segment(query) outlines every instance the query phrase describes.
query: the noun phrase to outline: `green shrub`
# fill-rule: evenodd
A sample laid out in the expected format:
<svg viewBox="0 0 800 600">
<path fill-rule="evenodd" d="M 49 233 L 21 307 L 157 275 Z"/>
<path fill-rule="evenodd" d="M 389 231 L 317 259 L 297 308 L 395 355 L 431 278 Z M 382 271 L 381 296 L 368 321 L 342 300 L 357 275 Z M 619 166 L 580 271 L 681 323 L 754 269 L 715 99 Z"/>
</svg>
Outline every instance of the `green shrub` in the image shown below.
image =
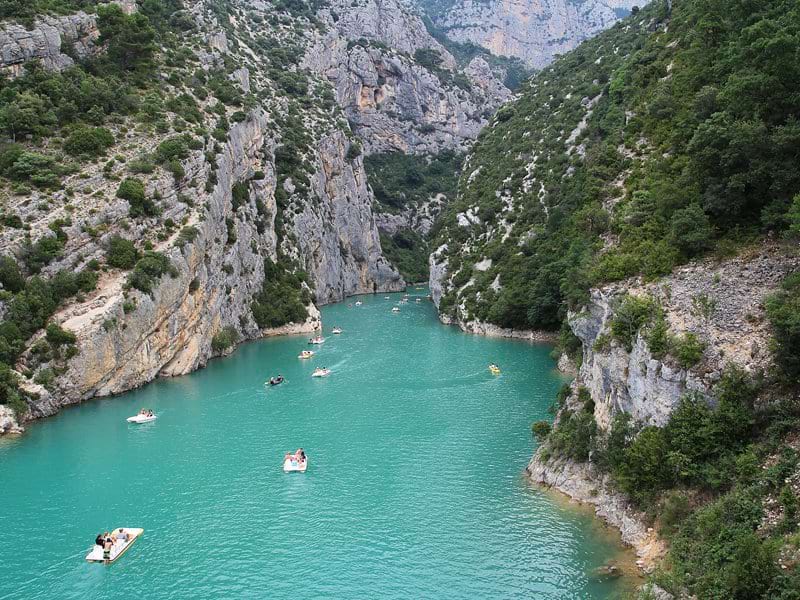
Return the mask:
<svg viewBox="0 0 800 600">
<path fill-rule="evenodd" d="M 116 193 L 117 197 L 128 201 L 129 205 L 129 214 L 132 217 L 149 216 L 155 216 L 158 212 L 157 208 L 152 199 L 147 196 L 143 182 L 136 178 L 127 177 L 121 182 Z"/>
<path fill-rule="evenodd" d="M 796 272 L 786 278 L 782 284 L 781 289 L 768 297 L 765 303 L 767 316 L 772 327 L 774 341 L 773 346 L 773 353 L 775 362 L 783 378 L 788 382 L 794 385 L 800 384 L 800 272 Z"/>
<path fill-rule="evenodd" d="M 139 258 L 139 254 L 133 242 L 118 235 L 114 235 L 109 239 L 106 255 L 107 263 L 112 267 L 122 269 L 128 269 L 133 268 Z"/>
<path fill-rule="evenodd" d="M 545 420 L 541 420 L 533 423 L 531 427 L 533 435 L 534 435 L 540 444 L 543 444 L 546 440 L 552 429 L 550 422 Z"/>
<path fill-rule="evenodd" d="M 180 231 L 175 244 L 182 249 L 187 243 L 193 242 L 199 234 L 199 232 L 197 228 L 193 226 L 185 226 Z"/>
<path fill-rule="evenodd" d="M 274 262 L 269 259 L 265 259 L 265 277 L 261 292 L 256 295 L 251 307 L 254 320 L 260 328 L 276 328 L 288 323 L 303 323 L 308 316 L 306 307 L 311 301 L 310 295 L 303 287 L 304 275 L 290 272 L 288 265 Z"/>
<path fill-rule="evenodd" d="M 54 323 L 49 323 L 46 328 L 46 339 L 54 348 L 66 345 L 75 345 L 77 338 L 72 332 L 65 330 Z"/>
<path fill-rule="evenodd" d="M 32 273 L 36 274 L 45 266 L 62 255 L 64 244 L 57 236 L 46 236 L 41 238 L 34 243 L 26 243 L 23 247 L 22 253 L 24 262 L 28 270 Z"/>
<path fill-rule="evenodd" d="M 701 360 L 706 345 L 692 332 L 686 332 L 683 336 L 674 340 L 671 352 L 675 357 L 682 368 L 688 369 L 694 366 Z"/>
<path fill-rule="evenodd" d="M 235 344 L 239 340 L 239 335 L 235 328 L 227 326 L 213 336 L 211 346 L 213 351 L 218 354 L 226 350 Z"/>
<path fill-rule="evenodd" d="M 152 251 L 147 251 L 137 262 L 133 270 L 129 273 L 127 281 L 127 286 L 141 291 L 145 293 L 151 293 L 154 285 L 163 275 L 168 274 L 173 277 L 178 276 L 178 271 L 171 263 L 168 257 L 158 252 Z"/>
<path fill-rule="evenodd" d="M 633 342 L 641 327 L 649 323 L 654 314 L 655 306 L 654 302 L 651 298 L 626 295 L 615 311 L 611 323 L 611 332 L 614 338 L 623 345 L 628 352 L 632 351 Z"/>
<path fill-rule="evenodd" d="M 67 154 L 76 157 L 82 156 L 95 157 L 102 155 L 115 142 L 113 134 L 105 128 L 81 126 L 73 130 L 64 142 L 64 149 Z"/>
</svg>

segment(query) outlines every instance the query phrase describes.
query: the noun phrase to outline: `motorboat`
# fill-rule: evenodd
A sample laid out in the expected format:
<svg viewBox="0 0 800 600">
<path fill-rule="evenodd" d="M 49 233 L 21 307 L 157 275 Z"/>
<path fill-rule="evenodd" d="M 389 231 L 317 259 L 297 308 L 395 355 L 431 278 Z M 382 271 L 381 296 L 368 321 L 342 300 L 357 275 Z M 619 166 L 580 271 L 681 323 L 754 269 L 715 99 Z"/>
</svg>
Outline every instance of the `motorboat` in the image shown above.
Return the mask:
<svg viewBox="0 0 800 600">
<path fill-rule="evenodd" d="M 303 359 L 309 359 L 313 357 L 315 353 L 313 352 L 315 351 L 307 350 L 303 350 L 298 356 L 298 358 Z"/>
<path fill-rule="evenodd" d="M 332 330 L 332 334 L 340 334 L 342 333 L 342 329 L 338 327 L 334 327 Z"/>
<path fill-rule="evenodd" d="M 490 364 L 489 367 L 489 371 L 493 374 L 500 374 L 501 370 L 498 366 L 494 364 Z"/>
<path fill-rule="evenodd" d="M 284 377 L 279 375 L 278 377 L 270 377 L 269 382 L 268 380 L 269 385 L 274 386 L 282 384 L 285 380 Z"/>
<path fill-rule="evenodd" d="M 330 369 L 324 368 L 317 368 L 312 372 L 312 377 L 326 377 L 331 373 Z"/>
<path fill-rule="evenodd" d="M 298 460 L 295 455 L 291 455 L 285 458 L 283 465 L 283 469 L 285 473 L 296 472 L 305 472 L 307 468 L 308 464 L 308 456 L 306 456 L 305 460 Z"/>
<path fill-rule="evenodd" d="M 316 345 L 323 344 L 325 340 L 326 339 L 320 336 L 317 336 L 310 339 L 309 340 L 309 344 L 314 344 Z"/>
<path fill-rule="evenodd" d="M 395 313 L 399 313 L 400 312 L 400 308 L 398 307 L 393 307 L 391 312 Z"/>
<path fill-rule="evenodd" d="M 144 531 L 142 528 L 118 528 L 113 530 L 116 534 L 121 529 L 128 536 L 126 540 L 117 539 L 112 546 L 107 559 L 104 555 L 104 550 L 102 546 L 97 545 L 93 546 L 92 550 L 87 554 L 85 559 L 90 562 L 104 562 L 108 564 L 115 562 L 118 559 L 127 551 Z"/>
<path fill-rule="evenodd" d="M 157 420 L 157 415 L 149 411 L 143 411 L 136 415 L 126 418 L 127 422 L 135 424 L 141 424 L 151 422 Z"/>
</svg>

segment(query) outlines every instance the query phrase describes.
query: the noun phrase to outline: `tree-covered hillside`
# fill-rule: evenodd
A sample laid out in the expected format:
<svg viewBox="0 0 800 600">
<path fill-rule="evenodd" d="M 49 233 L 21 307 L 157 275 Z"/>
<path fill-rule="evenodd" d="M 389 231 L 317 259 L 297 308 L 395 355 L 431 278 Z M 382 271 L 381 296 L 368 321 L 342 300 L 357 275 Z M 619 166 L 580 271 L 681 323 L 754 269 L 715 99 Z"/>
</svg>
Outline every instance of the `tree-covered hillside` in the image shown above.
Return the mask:
<svg viewBox="0 0 800 600">
<path fill-rule="evenodd" d="M 639 274 L 651 279 L 670 272 L 675 266 L 706 252 L 732 252 L 740 243 L 771 232 L 781 235 L 800 219 L 800 121 L 800 6 L 792 0 L 752 1 L 658 0 L 560 59 L 530 80 L 519 100 L 501 109 L 476 143 L 464 169 L 458 201 L 451 206 L 440 234 L 437 262 L 448 261 L 440 310 L 463 321 L 477 319 L 522 329 L 558 327 L 568 307 L 582 303 L 590 286 Z"/>
</svg>

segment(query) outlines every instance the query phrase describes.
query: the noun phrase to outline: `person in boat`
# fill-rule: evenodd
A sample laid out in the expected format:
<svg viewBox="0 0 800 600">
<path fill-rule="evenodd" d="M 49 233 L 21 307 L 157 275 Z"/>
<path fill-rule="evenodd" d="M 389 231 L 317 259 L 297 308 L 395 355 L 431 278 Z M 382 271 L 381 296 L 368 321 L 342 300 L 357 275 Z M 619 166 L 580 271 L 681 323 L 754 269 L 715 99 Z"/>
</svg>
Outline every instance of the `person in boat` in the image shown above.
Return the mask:
<svg viewBox="0 0 800 600">
<path fill-rule="evenodd" d="M 128 533 L 124 531 L 124 529 L 120 527 L 116 535 L 116 539 L 119 541 L 123 542 L 123 543 L 128 541 L 130 537 Z"/>
<path fill-rule="evenodd" d="M 95 545 L 102 547 L 103 547 L 105 542 L 105 538 L 108 534 L 108 532 L 102 532 L 104 533 L 99 533 L 96 537 L 95 541 Z"/>
<path fill-rule="evenodd" d="M 296 452 L 294 456 L 297 461 L 301 463 L 305 462 L 306 458 L 303 448 L 299 448 Z"/>
<path fill-rule="evenodd" d="M 105 538 L 103 546 L 103 558 L 107 563 L 110 559 L 111 551 L 114 545 L 114 541 L 110 535 Z"/>
</svg>

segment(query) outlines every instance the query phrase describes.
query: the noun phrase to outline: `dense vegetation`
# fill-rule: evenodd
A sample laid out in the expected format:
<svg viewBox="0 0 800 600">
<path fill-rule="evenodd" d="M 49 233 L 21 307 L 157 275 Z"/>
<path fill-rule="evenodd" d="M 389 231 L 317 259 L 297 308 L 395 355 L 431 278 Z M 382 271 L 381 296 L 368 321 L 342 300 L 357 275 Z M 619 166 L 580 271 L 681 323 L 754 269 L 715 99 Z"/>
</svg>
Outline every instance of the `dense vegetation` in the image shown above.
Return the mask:
<svg viewBox="0 0 800 600">
<path fill-rule="evenodd" d="M 531 80 L 519 101 L 501 109 L 477 141 L 462 178 L 459 201 L 452 206 L 440 237 L 451 245 L 448 257 L 453 280 L 441 306 L 452 312 L 457 294 L 466 301 L 467 315 L 514 328 L 557 328 L 568 306 L 581 304 L 590 285 L 640 274 L 652 279 L 671 271 L 676 265 L 709 251 L 728 252 L 739 242 L 770 231 L 784 232 L 793 226 L 800 180 L 796 165 L 800 157 L 800 94 L 800 6 L 789 0 L 714 2 L 687 0 L 673 2 L 671 11 L 659 0 L 566 55 Z M 479 220 L 465 226 L 456 216 L 472 208 Z M 487 256 L 494 262 L 488 272 L 473 271 L 474 264 Z M 502 289 L 497 293 L 489 286 L 499 274 Z"/>
<path fill-rule="evenodd" d="M 442 194 L 446 199 L 455 198 L 464 155 L 451 151 L 443 151 L 433 156 L 411 155 L 400 153 L 375 154 L 364 157 L 365 169 L 377 203 L 374 209 L 378 212 L 399 213 L 405 212 L 414 215 L 426 209 L 426 203 Z M 392 235 L 381 234 L 381 246 L 385 255 L 398 270 L 406 281 L 413 282 L 428 281 L 428 257 L 430 253 L 429 236 L 422 235 L 410 227 L 402 228 Z M 437 201 L 431 216 L 435 217 L 440 209 Z"/>
<path fill-rule="evenodd" d="M 253 317 L 260 328 L 274 328 L 290 323 L 303 323 L 308 316 L 307 307 L 312 301 L 311 294 L 306 275 L 294 267 L 286 258 L 282 257 L 277 263 L 268 258 L 264 262 L 264 268 L 265 274 L 262 289 L 255 299 L 251 306 Z"/>
</svg>

